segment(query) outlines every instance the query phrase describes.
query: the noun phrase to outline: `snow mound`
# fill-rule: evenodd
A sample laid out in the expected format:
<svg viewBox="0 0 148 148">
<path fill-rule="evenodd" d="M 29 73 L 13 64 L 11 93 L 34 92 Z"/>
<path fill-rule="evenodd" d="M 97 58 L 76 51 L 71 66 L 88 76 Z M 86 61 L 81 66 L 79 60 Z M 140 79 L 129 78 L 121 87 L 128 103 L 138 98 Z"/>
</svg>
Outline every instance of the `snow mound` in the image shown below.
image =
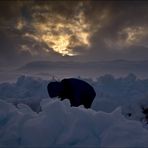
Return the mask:
<svg viewBox="0 0 148 148">
<path fill-rule="evenodd" d="M 0 147 L 48 147 L 57 146 L 61 147 L 86 146 L 90 147 L 94 146 L 99 147 L 148 147 L 148 143 L 147 139 L 148 135 L 148 131 L 142 127 L 140 123 L 136 121 L 127 120 L 121 113 L 120 107 L 116 109 L 111 113 L 107 113 L 100 111 L 95 111 L 91 109 L 86 109 L 82 107 L 70 107 L 70 104 L 68 100 L 61 101 L 57 100 L 59 99 L 53 100 L 48 99 L 41 102 L 41 107 L 42 111 L 38 114 L 32 111 L 28 106 L 23 104 L 19 104 L 17 109 L 12 103 L 7 103 L 3 101 L 0 101 Z"/>
<path fill-rule="evenodd" d="M 16 105 L 20 103 L 23 103 L 29 105 L 33 110 L 38 111 L 39 109 L 39 105 L 41 100 L 47 98 L 48 98 L 47 87 L 47 83 L 48 85 L 49 81 L 43 80 L 39 78 L 32 77 L 26 76 L 20 76 L 15 83 L 4 83 L 0 84 L 0 99 L 5 100 L 8 102 L 12 103 Z"/>
<path fill-rule="evenodd" d="M 148 123 L 148 89 L 148 79 L 138 79 L 134 74 L 130 74 L 125 77 L 117 78 L 113 76 L 108 74 L 100 77 L 94 81 L 90 78 L 91 79 L 85 79 L 79 78 L 85 81 L 90 83 L 94 88 L 97 94 L 94 100 L 91 108 L 97 111 L 102 111 L 110 113 L 116 109 L 117 107 L 121 106 L 122 112 L 128 119 L 136 120 L 140 121 L 144 121 L 144 120 Z M 39 112 L 40 110 L 40 102 L 44 99 L 49 98 L 47 90 L 47 84 L 53 80 L 43 80 L 39 78 L 32 77 L 26 76 L 20 76 L 15 83 L 4 83 L 0 84 L 0 99 L 16 105 L 21 103 L 29 105 L 34 111 Z"/>
</svg>

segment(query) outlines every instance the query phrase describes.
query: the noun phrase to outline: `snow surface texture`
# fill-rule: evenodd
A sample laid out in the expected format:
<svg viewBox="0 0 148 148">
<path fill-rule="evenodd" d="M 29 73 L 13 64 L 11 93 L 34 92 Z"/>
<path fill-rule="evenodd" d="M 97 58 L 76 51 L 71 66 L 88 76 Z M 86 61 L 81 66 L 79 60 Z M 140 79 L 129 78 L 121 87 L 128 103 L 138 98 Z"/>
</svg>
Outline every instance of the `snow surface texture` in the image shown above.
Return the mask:
<svg viewBox="0 0 148 148">
<path fill-rule="evenodd" d="M 92 109 L 93 109 L 97 111 L 111 112 L 115 110 L 118 106 L 121 106 L 122 112 L 128 119 L 140 120 L 145 122 L 147 116 L 148 119 L 148 113 L 145 115 L 143 112 L 143 108 L 148 108 L 148 79 L 141 80 L 136 77 L 135 75 L 131 74 L 128 75 L 128 76 L 120 78 L 115 78 L 111 75 L 107 75 L 100 77 L 95 81 L 91 79 L 83 79 L 88 82 L 95 88 L 97 95 L 92 105 Z M 49 98 L 50 99 L 47 92 L 47 85 L 50 81 L 54 81 L 52 80 L 43 80 L 38 78 L 22 76 L 17 79 L 16 83 L 4 83 L 0 84 L 0 98 L 1 100 L 5 100 L 12 103 L 16 105 L 20 103 L 23 103 L 28 105 L 35 111 L 39 112 L 40 110 L 40 101 L 43 99 Z"/>
<path fill-rule="evenodd" d="M 41 107 L 42 111 L 39 113 L 34 112 L 26 105 L 20 104 L 17 108 L 13 105 L 0 100 L 0 147 L 30 147 L 66 147 L 82 146 L 89 147 L 137 147 L 148 147 L 148 141 L 147 139 L 148 135 L 148 131 L 141 126 L 140 122 L 139 122 L 126 119 L 121 113 L 120 107 L 115 110 L 111 113 L 107 113 L 100 111 L 95 111 L 91 109 L 86 109 L 82 107 L 70 107 L 70 104 L 68 100 L 60 101 L 57 99 L 53 100 L 47 99 L 41 101 Z"/>
<path fill-rule="evenodd" d="M 97 95 L 92 105 L 92 109 L 86 109 L 82 106 L 78 107 L 70 107 L 70 104 L 68 100 L 60 101 L 57 99 L 50 99 L 47 92 L 47 85 L 51 80 L 43 80 L 38 78 L 22 76 L 17 79 L 16 83 L 4 83 L 0 84 L 0 147 L 8 146 L 9 147 L 54 147 L 52 146 L 66 147 L 80 146 L 97 147 L 148 147 L 148 143 L 147 139 L 148 135 L 148 128 L 146 124 L 148 121 L 148 79 L 142 80 L 138 79 L 135 75 L 131 74 L 123 78 L 115 78 L 111 75 L 107 75 L 100 77 L 95 81 L 88 79 L 84 79 L 87 81 L 95 88 Z"/>
<path fill-rule="evenodd" d="M 38 111 L 39 109 L 39 105 L 41 100 L 45 98 L 48 98 L 47 88 L 47 84 L 50 82 L 37 78 L 22 76 L 21 76 L 17 79 L 16 83 L 4 83 L 0 84 L 0 99 L 5 100 L 8 102 L 9 102 L 13 103 L 17 105 L 19 103 L 23 103 L 29 105 L 33 110 Z"/>
</svg>

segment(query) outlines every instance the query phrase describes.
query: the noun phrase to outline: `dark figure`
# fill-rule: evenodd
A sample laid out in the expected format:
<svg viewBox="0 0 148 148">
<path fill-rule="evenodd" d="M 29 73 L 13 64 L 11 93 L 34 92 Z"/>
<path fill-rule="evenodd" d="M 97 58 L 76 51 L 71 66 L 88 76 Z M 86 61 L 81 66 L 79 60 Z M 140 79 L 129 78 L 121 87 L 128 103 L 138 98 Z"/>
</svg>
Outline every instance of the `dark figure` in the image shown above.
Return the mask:
<svg viewBox="0 0 148 148">
<path fill-rule="evenodd" d="M 142 105 L 142 113 L 145 114 L 145 119 L 148 125 L 148 108 L 147 107 L 143 107 Z"/>
<path fill-rule="evenodd" d="M 80 105 L 84 105 L 85 108 L 90 108 L 93 101 L 96 95 L 96 94 L 92 86 L 91 86 L 87 83 L 84 81 L 78 79 L 72 78 L 68 78 L 70 79 L 64 79 L 60 82 L 50 82 L 47 87 L 50 98 L 57 97 L 61 98 L 61 100 L 68 99 L 70 100 L 71 106 L 76 106 L 76 107 Z"/>
</svg>

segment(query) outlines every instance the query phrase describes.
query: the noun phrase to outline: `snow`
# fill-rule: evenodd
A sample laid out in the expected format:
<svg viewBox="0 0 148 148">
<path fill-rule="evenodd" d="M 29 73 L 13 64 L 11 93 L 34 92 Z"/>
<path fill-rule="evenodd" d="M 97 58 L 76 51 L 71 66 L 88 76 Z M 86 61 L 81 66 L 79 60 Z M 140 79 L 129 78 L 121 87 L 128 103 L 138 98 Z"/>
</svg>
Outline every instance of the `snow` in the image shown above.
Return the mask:
<svg viewBox="0 0 148 148">
<path fill-rule="evenodd" d="M 17 108 L 11 104 L 0 100 L 0 147 L 6 146 L 25 147 L 47 147 L 58 146 L 60 147 L 65 146 L 70 147 L 77 146 L 112 147 L 147 147 L 148 145 L 147 136 L 148 138 L 148 131 L 141 126 L 140 122 L 128 120 L 121 113 L 121 108 L 119 107 L 111 113 L 107 113 L 100 111 L 95 111 L 91 109 L 86 109 L 82 107 L 70 107 L 68 100 L 62 102 L 57 99 L 53 100 L 48 99 L 41 102 L 42 111 L 38 114 L 29 109 L 28 105 L 23 105 L 19 108 Z"/>
<path fill-rule="evenodd" d="M 21 76 L 17 79 L 16 83 L 4 83 L 0 84 L 0 95 L 2 100 L 7 100 L 5 101 L 10 102 L 16 104 L 20 103 L 24 103 L 30 106 L 33 110 L 38 111 L 39 109 L 39 105 L 41 100 L 48 97 L 47 89 L 46 89 L 48 81 L 37 78 L 22 76 Z"/>
<path fill-rule="evenodd" d="M 140 80 L 134 74 L 129 74 L 128 76 L 120 78 L 116 78 L 111 75 L 105 75 L 95 80 L 89 79 L 83 79 L 88 82 L 95 88 L 97 95 L 92 105 L 92 109 L 86 109 L 82 106 L 78 107 L 70 107 L 70 104 L 68 100 L 60 101 L 57 99 L 50 99 L 47 93 L 47 85 L 51 80 L 43 80 L 38 78 L 25 76 L 19 77 L 15 83 L 9 83 L 9 82 L 0 84 L 0 147 L 51 147 L 55 146 L 64 147 L 82 146 L 95 147 L 148 147 L 147 136 L 148 138 L 148 128 L 147 124 L 148 120 L 148 113 L 144 113 L 144 109 L 148 109 L 148 79 Z"/>
</svg>

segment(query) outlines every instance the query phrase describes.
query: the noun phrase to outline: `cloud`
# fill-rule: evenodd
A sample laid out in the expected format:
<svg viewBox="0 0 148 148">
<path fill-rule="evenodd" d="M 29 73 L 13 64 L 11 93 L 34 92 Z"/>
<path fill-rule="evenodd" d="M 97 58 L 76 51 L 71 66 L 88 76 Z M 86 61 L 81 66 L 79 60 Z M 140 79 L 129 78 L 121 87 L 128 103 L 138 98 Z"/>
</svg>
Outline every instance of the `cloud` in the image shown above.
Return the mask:
<svg viewBox="0 0 148 148">
<path fill-rule="evenodd" d="M 8 2 L 8 1 L 0 3 L 0 27 L 1 37 L 0 56 L 4 61 L 10 57 L 16 62 L 16 59 L 20 60 L 31 59 L 29 60 L 38 59 L 65 59 L 69 60 L 70 55 L 72 60 L 86 60 L 113 59 L 122 58 L 143 59 L 145 57 L 146 50 L 148 46 L 147 42 L 148 32 L 148 15 L 147 2 L 141 1 L 117 1 L 119 2 L 111 1 L 92 1 L 88 0 L 74 1 L 68 1 L 64 0 L 60 1 L 24 1 L 16 0 L 18 1 Z M 139 53 L 135 57 L 134 53 Z"/>
<path fill-rule="evenodd" d="M 89 28 L 90 28 L 89 24 L 86 23 L 85 18 L 84 12 L 80 9 L 82 4 L 80 2 L 74 3 L 75 5 L 71 8 L 65 3 L 64 2 L 56 4 L 56 6 L 54 2 L 50 2 L 43 5 L 37 5 L 33 7 L 33 9 L 32 16 L 34 21 L 31 22 L 32 26 L 35 31 L 34 33 L 29 36 L 36 37 L 38 41 L 43 43 L 45 44 L 54 51 L 61 54 L 62 55 L 67 55 L 71 56 L 79 54 L 74 51 L 73 48 L 77 46 L 82 46 L 86 47 L 90 45 L 89 40 L 90 32 Z M 73 5 L 70 3 L 69 3 L 69 4 Z"/>
</svg>

